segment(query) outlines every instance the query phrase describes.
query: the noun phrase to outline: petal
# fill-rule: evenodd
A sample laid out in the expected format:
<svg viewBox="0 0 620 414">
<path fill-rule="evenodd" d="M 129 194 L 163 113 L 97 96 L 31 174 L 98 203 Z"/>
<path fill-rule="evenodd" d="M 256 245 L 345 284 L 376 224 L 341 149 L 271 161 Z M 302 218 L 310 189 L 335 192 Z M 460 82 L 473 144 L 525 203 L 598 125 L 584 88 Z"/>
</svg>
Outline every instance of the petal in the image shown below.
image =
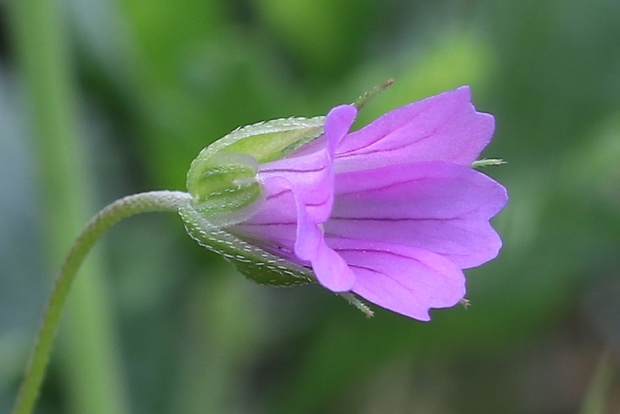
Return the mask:
<svg viewBox="0 0 620 414">
<path fill-rule="evenodd" d="M 343 258 L 339 255 L 326 244 L 323 233 L 317 224 L 312 222 L 306 213 L 303 207 L 298 204 L 298 217 L 297 238 L 295 248 L 295 253 L 298 257 L 311 263 L 314 272 L 320 284 L 334 292 L 343 292 L 350 291 L 355 283 L 356 279 L 354 274 Z"/>
<path fill-rule="evenodd" d="M 251 240 L 265 250 L 303 265 L 311 265 L 320 284 L 335 292 L 349 291 L 355 282 L 355 276 L 344 260 L 325 243 L 323 233 L 318 223 L 314 222 L 308 212 L 306 206 L 294 191 L 294 186 L 283 178 L 275 177 L 266 181 L 264 186 L 266 193 L 265 201 L 257 214 L 245 222 L 235 226 L 231 231 L 247 240 Z"/>
<path fill-rule="evenodd" d="M 357 280 L 352 291 L 367 300 L 392 311 L 423 321 L 430 320 L 429 309 L 451 307 L 458 303 L 465 293 L 465 278 L 461 270 L 449 260 L 431 252 L 409 246 L 341 239 L 333 240 L 328 238 L 328 243 L 345 259 L 353 271 Z"/>
<path fill-rule="evenodd" d="M 300 157 L 282 159 L 262 165 L 259 170 L 259 179 L 264 188 L 268 182 L 275 180 L 282 179 L 288 182 L 298 196 L 308 208 L 308 212 L 317 223 L 325 221 L 330 215 L 333 202 L 333 173 L 327 151 L 323 149 Z"/>
<path fill-rule="evenodd" d="M 312 152 L 286 158 L 261 165 L 259 171 L 259 179 L 263 184 L 267 181 L 274 178 L 281 178 L 291 184 L 294 193 L 305 205 L 308 213 L 314 222 L 321 223 L 327 220 L 331 212 L 333 200 L 333 155 L 336 146 L 347 133 L 356 115 L 356 108 L 350 105 L 342 105 L 331 110 L 327 116 L 325 123 L 325 140 L 322 140 L 323 145 Z"/>
<path fill-rule="evenodd" d="M 311 264 L 319 282 L 327 288 L 335 292 L 349 291 L 355 282 L 355 277 L 342 258 L 325 244 L 321 224 L 328 220 L 332 210 L 334 189 L 333 154 L 338 143 L 347 133 L 357 113 L 355 107 L 348 105 L 342 105 L 331 110 L 326 119 L 323 146 L 279 160 L 262 165 L 259 170 L 259 179 L 268 195 L 265 204 L 255 216 L 242 225 L 236 227 L 239 232 L 248 231 L 250 226 L 254 227 L 253 234 L 263 236 L 268 248 L 276 242 L 285 254 L 290 238 L 291 223 L 296 223 L 294 252 L 297 259 Z M 277 195 L 286 197 L 286 191 L 290 191 L 287 202 L 280 206 L 273 205 Z M 295 211 L 295 217 L 291 217 L 291 211 Z M 291 200 L 291 196 L 294 201 L 294 210 Z"/>
<path fill-rule="evenodd" d="M 439 162 L 425 162 L 412 164 L 398 165 L 366 171 L 349 172 L 336 175 L 336 190 L 335 201 L 331 218 L 325 225 L 325 232 L 330 237 L 335 237 L 403 244 L 429 250 L 447 257 L 462 268 L 477 266 L 497 256 L 502 241 L 487 221 L 506 204 L 507 198 L 505 189 L 487 176 L 464 166 Z"/>
<path fill-rule="evenodd" d="M 297 231 L 297 218 L 295 198 L 287 182 L 281 183 L 273 179 L 264 183 L 265 198 L 257 213 L 249 219 L 229 230 L 246 240 L 251 241 L 272 253 L 284 256 L 290 259 L 295 258 L 294 249 Z"/>
<path fill-rule="evenodd" d="M 339 144 L 336 154 L 336 171 L 350 171 L 374 168 L 395 164 L 437 160 L 466 165 L 471 165 L 490 141 L 494 130 L 494 120 L 491 115 L 477 112 L 470 101 L 470 92 L 468 87 L 461 87 L 394 110 L 384 115 L 362 129 L 350 134 Z"/>
<path fill-rule="evenodd" d="M 352 105 L 342 105 L 332 109 L 327 116 L 325 124 L 325 134 L 328 138 L 328 145 L 330 156 L 333 156 L 335 148 L 348 132 L 357 114 L 357 109 Z"/>
</svg>

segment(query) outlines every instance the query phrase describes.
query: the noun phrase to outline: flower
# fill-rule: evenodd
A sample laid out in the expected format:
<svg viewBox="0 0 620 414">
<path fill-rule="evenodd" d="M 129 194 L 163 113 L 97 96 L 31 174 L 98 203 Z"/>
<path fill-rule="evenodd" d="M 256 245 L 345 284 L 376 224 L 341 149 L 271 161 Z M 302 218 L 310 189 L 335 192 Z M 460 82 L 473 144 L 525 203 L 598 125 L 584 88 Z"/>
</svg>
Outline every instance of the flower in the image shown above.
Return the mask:
<svg viewBox="0 0 620 414">
<path fill-rule="evenodd" d="M 325 118 L 323 135 L 276 159 L 258 163 L 253 173 L 263 193 L 251 202 L 252 208 L 228 224 L 224 231 L 282 261 L 312 272 L 320 284 L 333 292 L 351 292 L 389 310 L 423 321 L 430 320 L 429 309 L 455 306 L 464 297 L 466 280 L 462 270 L 480 265 L 496 257 L 501 246 L 501 240 L 488 221 L 507 203 L 506 189 L 490 178 L 470 167 L 491 139 L 495 122 L 491 115 L 477 112 L 471 103 L 469 87 L 462 87 L 393 110 L 358 131 L 348 132 L 358 112 L 354 105 L 343 105 L 333 108 Z"/>
</svg>

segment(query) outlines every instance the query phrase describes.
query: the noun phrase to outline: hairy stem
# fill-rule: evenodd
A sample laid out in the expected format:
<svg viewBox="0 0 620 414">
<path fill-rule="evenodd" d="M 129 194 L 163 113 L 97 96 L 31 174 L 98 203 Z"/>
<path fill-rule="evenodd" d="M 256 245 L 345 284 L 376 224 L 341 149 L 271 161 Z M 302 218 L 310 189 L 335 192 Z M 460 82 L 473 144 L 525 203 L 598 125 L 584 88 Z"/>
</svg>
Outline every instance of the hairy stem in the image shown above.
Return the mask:
<svg viewBox="0 0 620 414">
<path fill-rule="evenodd" d="M 154 191 L 125 197 L 114 202 L 103 209 L 86 225 L 73 244 L 64 261 L 51 293 L 39 330 L 33 350 L 13 410 L 13 414 L 28 414 L 32 413 L 49 361 L 54 339 L 68 294 L 77 272 L 84 259 L 93 246 L 108 229 L 123 219 L 137 214 L 149 212 L 178 212 L 179 207 L 185 205 L 190 198 L 189 194 L 181 192 L 165 191 Z"/>
<path fill-rule="evenodd" d="M 76 76 L 73 48 L 76 44 L 71 39 L 69 7 L 61 2 L 34 0 L 5 1 L 8 27 L 1 28 L 10 30 L 7 39 L 12 41 L 19 88 L 23 93 L 24 102 L 21 107 L 28 136 L 35 160 L 36 180 L 40 195 L 42 233 L 47 262 L 55 269 L 64 257 L 65 251 L 88 218 L 93 206 L 98 186 L 92 176 L 92 163 L 97 157 L 89 146 L 91 140 L 84 136 L 81 126 L 87 126 Z M 68 312 L 60 345 L 59 370 L 63 378 L 63 397 L 68 413 L 79 414 L 129 414 L 129 400 L 116 339 L 118 328 L 105 282 L 101 257 L 93 254 L 80 272 L 85 276 L 72 287 L 71 297 L 67 304 Z"/>
</svg>

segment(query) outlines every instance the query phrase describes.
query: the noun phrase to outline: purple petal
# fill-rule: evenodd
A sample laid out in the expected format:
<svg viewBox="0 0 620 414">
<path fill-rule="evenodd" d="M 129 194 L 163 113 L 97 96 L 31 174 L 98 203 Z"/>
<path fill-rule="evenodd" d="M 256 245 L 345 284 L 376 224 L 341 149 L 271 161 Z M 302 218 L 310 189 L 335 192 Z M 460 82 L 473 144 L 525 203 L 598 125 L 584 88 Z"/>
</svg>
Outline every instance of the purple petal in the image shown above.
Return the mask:
<svg viewBox="0 0 620 414">
<path fill-rule="evenodd" d="M 343 259 L 325 244 L 321 224 L 328 220 L 333 204 L 334 176 L 332 162 L 334 150 L 337 144 L 347 133 L 356 115 L 356 108 L 344 105 L 334 108 L 328 115 L 326 121 L 324 146 L 311 152 L 265 164 L 260 168 L 259 178 L 266 193 L 266 199 L 256 215 L 242 224 L 235 227 L 235 232 L 262 242 L 266 249 L 275 250 L 286 253 L 290 248 L 292 225 L 296 224 L 294 251 L 297 260 L 311 264 L 319 282 L 327 288 L 335 292 L 349 291 L 355 282 L 355 277 Z"/>
<path fill-rule="evenodd" d="M 259 173 L 259 179 L 263 184 L 273 178 L 283 179 L 290 183 L 295 196 L 301 200 L 305 206 L 308 213 L 314 222 L 321 223 L 327 220 L 331 212 L 333 201 L 333 182 L 334 178 L 333 165 L 333 155 L 336 146 L 347 133 L 356 115 L 355 107 L 348 105 L 342 105 L 331 110 L 326 119 L 325 128 L 325 139 L 322 146 L 313 152 L 289 158 L 280 159 L 260 166 Z"/>
<path fill-rule="evenodd" d="M 279 178 L 273 178 L 265 183 L 266 198 L 258 213 L 247 221 L 234 227 L 233 231 L 242 238 L 252 240 L 266 250 L 289 259 L 301 265 L 311 265 L 318 280 L 323 286 L 335 292 L 343 292 L 351 290 L 355 281 L 355 276 L 342 257 L 326 245 L 323 234 L 318 224 L 312 221 L 306 210 L 305 205 L 296 198 L 289 183 Z"/>
<path fill-rule="evenodd" d="M 437 254 L 413 247 L 342 239 L 334 240 L 329 239 L 328 243 L 345 259 L 353 271 L 357 280 L 352 291 L 371 302 L 390 310 L 423 321 L 430 321 L 429 308 L 441 308 L 454 306 L 465 295 L 465 278 L 461 270 L 449 260 Z"/>
<path fill-rule="evenodd" d="M 332 109 L 327 116 L 324 129 L 325 131 L 325 135 L 328 140 L 328 151 L 332 159 L 336 147 L 349 131 L 350 128 L 357 114 L 357 109 L 352 105 L 342 105 Z"/>
<path fill-rule="evenodd" d="M 330 237 L 404 244 L 440 254 L 455 262 L 461 268 L 475 267 L 497 256 L 502 241 L 487 221 L 506 204 L 507 198 L 505 189 L 487 176 L 464 166 L 439 162 L 424 162 L 414 164 L 398 165 L 372 170 L 343 173 L 336 176 L 335 202 L 331 218 L 325 225 L 325 232 Z"/>
<path fill-rule="evenodd" d="M 349 291 L 355 282 L 355 277 L 343 259 L 325 244 L 322 230 L 319 226 L 328 220 L 332 209 L 334 194 L 333 154 L 338 143 L 347 133 L 356 115 L 356 108 L 347 104 L 332 109 L 326 118 L 324 147 L 313 152 L 272 162 L 262 166 L 259 173 L 259 178 L 269 193 L 290 189 L 294 200 L 294 211 L 289 200 L 287 208 L 296 213 L 296 233 L 294 251 L 297 258 L 311 264 L 319 282 L 327 288 L 335 292 Z M 265 210 L 272 213 L 271 217 L 264 212 L 256 217 L 264 222 L 275 221 L 280 223 L 279 230 L 289 232 L 291 219 L 287 219 L 280 224 L 282 217 L 290 216 L 290 212 L 281 214 L 281 207 L 268 206 Z M 257 223 L 253 217 L 248 223 Z M 264 235 L 272 230 L 262 230 Z M 278 234 L 282 241 L 282 234 Z"/>
<path fill-rule="evenodd" d="M 268 251 L 288 257 L 294 256 L 294 251 L 297 229 L 297 223 L 296 202 L 288 182 L 272 178 L 264 183 L 265 198 L 257 213 L 245 222 L 236 225 L 230 230 L 239 236 L 247 240 L 252 240 Z"/>
<path fill-rule="evenodd" d="M 470 102 L 470 92 L 468 87 L 462 87 L 399 108 L 384 115 L 362 129 L 350 134 L 339 144 L 336 154 L 336 171 L 350 171 L 375 168 L 395 164 L 437 160 L 466 165 L 471 165 L 490 141 L 494 130 L 494 120 L 491 115 L 477 112 Z"/>
<path fill-rule="evenodd" d="M 287 158 L 264 164 L 259 169 L 259 179 L 264 187 L 268 187 L 270 181 L 284 180 L 289 183 L 291 188 L 303 202 L 309 213 L 317 223 L 325 221 L 330 215 L 333 202 L 333 173 L 327 151 L 326 149 L 294 158 Z"/>
<path fill-rule="evenodd" d="M 312 221 L 302 203 L 298 201 L 297 206 L 297 218 L 298 222 L 295 249 L 296 256 L 303 260 L 310 262 L 320 284 L 330 290 L 337 292 L 343 292 L 351 290 L 355 282 L 355 276 L 342 257 L 326 245 L 322 231 L 316 223 Z"/>
</svg>

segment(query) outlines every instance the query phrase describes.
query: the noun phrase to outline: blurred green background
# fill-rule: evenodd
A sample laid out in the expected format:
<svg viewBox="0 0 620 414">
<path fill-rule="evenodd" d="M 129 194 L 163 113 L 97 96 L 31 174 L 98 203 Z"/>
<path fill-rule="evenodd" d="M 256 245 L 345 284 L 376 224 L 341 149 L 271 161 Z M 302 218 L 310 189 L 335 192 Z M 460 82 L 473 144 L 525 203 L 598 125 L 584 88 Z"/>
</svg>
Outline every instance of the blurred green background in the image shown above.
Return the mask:
<svg viewBox="0 0 620 414">
<path fill-rule="evenodd" d="M 373 320 L 317 286 L 276 289 L 255 285 L 187 237 L 178 218 L 159 214 L 133 218 L 111 231 L 89 259 L 75 289 L 38 407 L 37 413 L 304 413 L 473 413 L 611 413 L 620 412 L 620 380 L 616 370 L 602 386 L 589 387 L 600 360 L 610 365 L 620 357 L 620 7 L 618 0 L 297 0 L 151 0 L 7 0 L 0 2 L 0 376 L 0 413 L 9 411 L 56 269 L 81 225 L 101 207 L 126 194 L 154 189 L 183 190 L 186 171 L 200 149 L 238 126 L 271 118 L 320 115 L 392 77 L 397 83 L 363 110 L 358 127 L 391 108 L 464 84 L 471 85 L 477 109 L 496 115 L 496 138 L 483 155 L 508 160 L 508 165 L 486 171 L 509 188 L 511 203 L 493 222 L 505 241 L 500 257 L 487 265 L 467 272 L 470 308 L 434 311 L 432 323 L 421 323 L 378 309 Z M 597 410 L 584 402 L 589 389 L 605 394 L 608 408 Z"/>
</svg>

